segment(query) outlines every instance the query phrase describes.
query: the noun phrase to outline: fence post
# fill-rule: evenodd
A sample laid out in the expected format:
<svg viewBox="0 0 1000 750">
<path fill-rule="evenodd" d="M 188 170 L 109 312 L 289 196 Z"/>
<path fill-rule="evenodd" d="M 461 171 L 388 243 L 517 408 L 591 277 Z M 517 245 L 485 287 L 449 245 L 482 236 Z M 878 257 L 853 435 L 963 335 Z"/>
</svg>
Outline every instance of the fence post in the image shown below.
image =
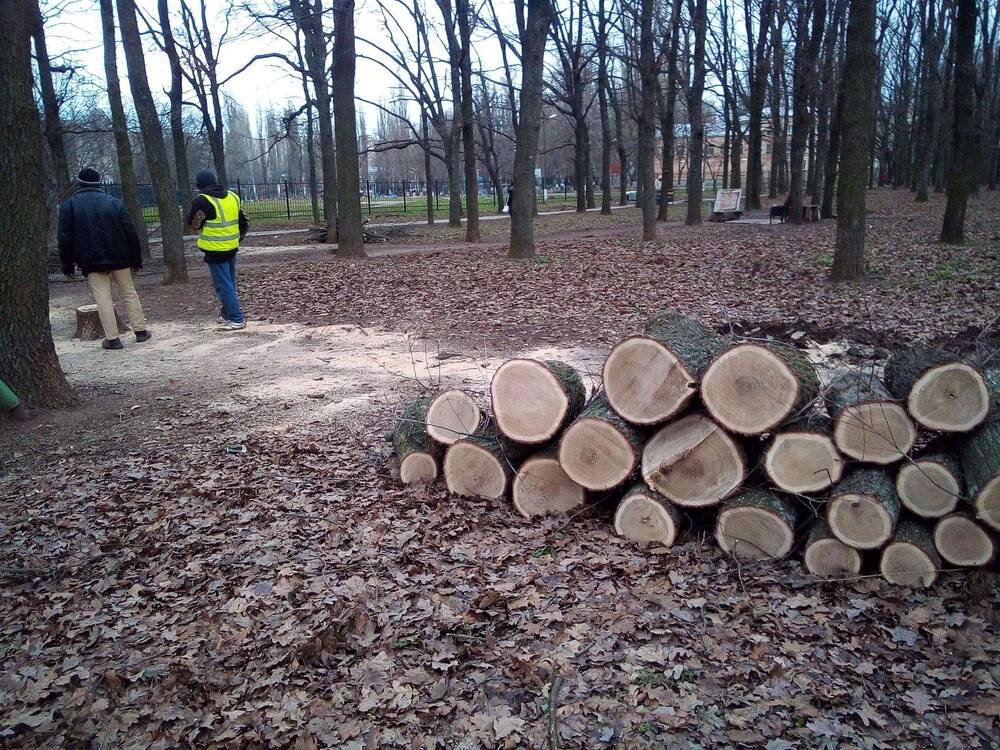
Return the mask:
<svg viewBox="0 0 1000 750">
<path fill-rule="evenodd" d="M 405 178 L 402 182 L 402 190 L 403 210 L 404 215 L 407 209 L 406 202 L 406 183 Z"/>
<path fill-rule="evenodd" d="M 370 214 L 372 213 L 371 206 L 371 189 L 370 180 L 366 179 L 366 194 L 368 213 Z"/>
<path fill-rule="evenodd" d="M 440 210 L 439 195 L 438 179 L 434 179 L 434 201 L 436 210 Z"/>
<path fill-rule="evenodd" d="M 287 180 L 283 180 L 283 184 L 284 188 L 286 203 L 286 209 L 287 219 L 290 220 L 291 218 L 290 197 L 289 194 L 289 188 Z"/>
<path fill-rule="evenodd" d="M 242 198 L 242 191 L 241 187 L 240 180 L 238 177 L 236 181 L 237 190 L 237 194 Z"/>
<path fill-rule="evenodd" d="M 564 203 L 568 203 L 568 184 L 565 180 L 564 183 Z"/>
</svg>

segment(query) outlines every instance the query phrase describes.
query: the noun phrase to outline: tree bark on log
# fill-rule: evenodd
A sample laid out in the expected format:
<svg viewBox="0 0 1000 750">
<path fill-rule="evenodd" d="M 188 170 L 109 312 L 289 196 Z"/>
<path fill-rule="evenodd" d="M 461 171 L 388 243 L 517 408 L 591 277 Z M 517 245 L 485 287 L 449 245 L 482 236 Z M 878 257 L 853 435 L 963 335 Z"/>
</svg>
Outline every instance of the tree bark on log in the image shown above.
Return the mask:
<svg viewBox="0 0 1000 750">
<path fill-rule="evenodd" d="M 803 353 L 796 349 L 780 344 L 741 343 L 727 349 L 710 364 L 703 377 L 701 388 L 702 400 L 711 416 L 728 430 L 745 435 L 757 435 L 773 429 L 795 415 L 804 411 L 819 393 L 819 382 L 813 365 Z"/>
<path fill-rule="evenodd" d="M 810 493 L 822 491 L 839 481 L 843 473 L 845 461 L 838 451 L 832 439 L 832 421 L 821 415 L 811 415 L 807 418 L 795 422 L 774 436 L 765 454 L 763 464 L 766 473 L 773 484 L 779 489 L 793 493 Z"/>
<path fill-rule="evenodd" d="M 473 398 L 466 392 L 455 389 L 447 389 L 431 399 L 426 413 L 427 434 L 436 441 L 444 445 L 450 445 L 465 437 L 472 435 L 478 430 L 483 418 L 481 410 Z"/>
<path fill-rule="evenodd" d="M 1000 421 L 993 421 L 980 427 L 968 436 L 961 448 L 961 458 L 968 495 L 972 500 L 976 516 L 994 531 L 1000 531 Z"/>
<path fill-rule="evenodd" d="M 990 410 L 991 394 L 984 374 L 980 369 L 961 361 L 952 353 L 929 347 L 916 347 L 895 352 L 886 364 L 885 383 L 892 396 L 904 402 L 911 417 L 926 429 L 943 432 L 966 432 L 973 429 L 985 420 Z"/>
<path fill-rule="evenodd" d="M 621 485 L 633 474 L 640 460 L 643 444 L 641 433 L 612 409 L 604 393 L 598 393 L 584 408 L 577 417 L 564 432 L 559 442 L 558 457 L 563 468 L 573 480 L 589 490 L 605 491 Z"/>
<path fill-rule="evenodd" d="M 648 441 L 643 451 L 642 464 L 642 475 L 648 485 L 678 505 L 686 507 L 700 507 L 716 505 L 735 491 L 743 482 L 746 472 L 746 463 L 740 448 L 720 426 L 703 414 L 693 413 L 662 428 Z"/>
<path fill-rule="evenodd" d="M 724 340 L 711 329 L 673 310 L 665 310 L 651 317 L 642 335 L 629 337 L 615 346 L 607 357 L 603 369 L 604 388 L 611 406 L 622 416 L 633 423 L 646 425 L 658 423 L 676 414 L 695 394 L 697 385 L 709 364 L 724 348 Z"/>
<path fill-rule="evenodd" d="M 524 444 L 542 444 L 555 437 L 563 426 L 580 412 L 586 399 L 586 389 L 578 372 L 570 366 L 554 360 L 511 359 L 501 365 L 492 379 L 490 389 L 494 415 L 500 431 L 512 440 Z"/>
<path fill-rule="evenodd" d="M 842 453 L 859 461 L 884 465 L 898 461 L 911 450 L 917 436 L 916 427 L 903 408 L 893 400 L 885 386 L 873 376 L 846 370 L 829 385 L 828 397 L 834 420 L 834 441 Z"/>
<path fill-rule="evenodd" d="M 943 453 L 928 453 L 902 465 L 896 477 L 896 489 L 902 505 L 910 511 L 923 518 L 938 518 L 953 512 L 963 495 L 962 472 L 958 459 L 954 455 Z"/>
<path fill-rule="evenodd" d="M 525 460 L 515 476 L 512 487 L 512 498 L 514 506 L 523 517 L 528 518 L 549 514 L 566 513 L 583 505 L 586 499 L 586 490 L 570 478 L 561 466 L 554 450 L 548 449 L 534 455 Z"/>
<path fill-rule="evenodd" d="M 936 523 L 933 535 L 935 548 L 949 564 L 967 567 L 982 567 L 992 562 L 995 557 L 996 545 L 992 536 L 979 524 L 968 515 L 957 513 L 945 516 Z"/>
<path fill-rule="evenodd" d="M 891 542 L 882 552 L 880 562 L 880 570 L 884 578 L 891 583 L 916 588 L 927 588 L 933 584 L 942 565 L 941 559 L 936 550 L 930 533 L 920 525 L 912 521 L 903 521 L 899 525 Z"/>
<path fill-rule="evenodd" d="M 493 422 L 487 422 L 473 435 L 462 439 L 451 445 L 446 452 L 443 467 L 444 480 L 449 491 L 456 495 L 496 499 L 505 494 L 515 474 L 515 467 L 521 456 L 521 449 L 505 439 Z"/>
<path fill-rule="evenodd" d="M 426 417 L 430 399 L 422 398 L 411 403 L 405 408 L 392 433 L 392 443 L 400 464 L 400 479 L 403 484 L 426 482 L 432 482 L 437 478 L 439 449 L 426 433 Z"/>
<path fill-rule="evenodd" d="M 893 482 L 884 470 L 873 468 L 860 468 L 851 470 L 833 489 L 827 511 L 826 519 L 832 533 L 844 543 L 857 549 L 878 549 L 890 539 L 900 514 L 900 505 Z"/>
<path fill-rule="evenodd" d="M 724 503 L 717 518 L 715 537 L 721 549 L 734 557 L 755 560 L 781 560 L 790 553 L 795 541 L 796 511 L 794 506 L 787 500 L 771 492 L 751 488 L 733 496 Z"/>
<path fill-rule="evenodd" d="M 655 543 L 667 547 L 674 546 L 679 535 L 681 516 L 666 498 L 639 482 L 630 488 L 619 503 L 614 518 L 615 534 L 632 541 L 643 543 Z"/>
<path fill-rule="evenodd" d="M 803 556 L 805 566 L 810 573 L 821 578 L 855 577 L 861 572 L 863 559 L 859 551 L 845 544 L 834 535 L 826 522 L 822 519 L 817 519 L 812 528 L 806 542 Z"/>
<path fill-rule="evenodd" d="M 76 329 L 72 337 L 86 341 L 90 341 L 105 338 L 105 333 L 98 312 L 97 304 L 83 305 L 76 308 Z M 115 309 L 116 322 L 119 332 L 130 330 Z"/>
</svg>

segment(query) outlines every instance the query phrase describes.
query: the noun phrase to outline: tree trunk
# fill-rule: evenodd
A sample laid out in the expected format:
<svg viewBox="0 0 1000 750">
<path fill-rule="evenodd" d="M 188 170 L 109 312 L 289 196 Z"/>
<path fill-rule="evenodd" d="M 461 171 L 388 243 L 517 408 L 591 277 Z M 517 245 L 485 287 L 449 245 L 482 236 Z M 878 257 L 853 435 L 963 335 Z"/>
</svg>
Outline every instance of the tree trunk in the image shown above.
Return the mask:
<svg viewBox="0 0 1000 750">
<path fill-rule="evenodd" d="M 392 443 L 399 462 L 400 481 L 404 484 L 433 482 L 437 477 L 439 448 L 429 437 L 425 429 L 427 410 L 430 400 L 425 398 L 413 402 L 405 408 L 392 433 Z"/>
<path fill-rule="evenodd" d="M 76 307 L 76 328 L 73 334 L 72 338 L 88 341 L 93 341 L 107 338 L 99 316 L 98 308 L 95 303 Z M 129 327 L 124 323 L 118 313 L 117 309 L 114 309 L 116 325 L 119 332 L 129 331 Z"/>
<path fill-rule="evenodd" d="M 903 464 L 896 477 L 896 490 L 903 506 L 916 515 L 926 518 L 938 518 L 952 512 L 956 507 L 963 494 L 962 474 L 960 464 L 954 455 L 943 453 L 928 453 Z"/>
<path fill-rule="evenodd" d="M 834 218 L 833 210 L 840 155 L 841 134 L 843 119 L 843 103 L 842 92 L 838 90 L 836 101 L 831 118 L 829 145 L 825 157 L 824 168 L 823 193 L 821 205 L 821 218 L 825 219 Z"/>
<path fill-rule="evenodd" d="M 681 524 L 681 516 L 668 500 L 640 482 L 630 488 L 619 503 L 614 518 L 615 533 L 622 537 L 639 543 L 653 543 L 665 547 L 672 547 L 678 538 Z"/>
<path fill-rule="evenodd" d="M 724 502 L 717 518 L 715 539 L 723 551 L 739 559 L 762 560 L 779 560 L 790 554 L 795 542 L 796 513 L 794 504 L 771 492 L 750 488 Z"/>
<path fill-rule="evenodd" d="M 966 515 L 956 513 L 943 518 L 935 525 L 933 537 L 935 546 L 942 558 L 951 564 L 966 567 L 981 567 L 990 564 L 996 557 L 996 544 L 990 534 L 974 520 Z"/>
<path fill-rule="evenodd" d="M 462 129 L 466 195 L 466 242 L 476 243 L 481 241 L 479 214 L 479 191 L 476 166 L 474 105 L 472 79 L 471 52 L 471 24 L 469 0 L 456 0 L 456 8 L 461 45 L 461 57 Z"/>
<path fill-rule="evenodd" d="M 188 168 L 185 136 L 183 126 L 183 88 L 182 69 L 173 34 L 169 14 L 168 0 L 158 0 L 158 13 L 163 39 L 163 47 L 168 59 L 171 83 L 168 95 L 170 106 L 169 120 L 174 158 L 177 190 L 175 198 L 179 204 L 184 205 L 192 186 Z"/>
<path fill-rule="evenodd" d="M 900 513 L 900 504 L 892 481 L 884 470 L 872 468 L 859 468 L 851 470 L 833 489 L 827 509 L 826 520 L 833 534 L 844 543 L 856 549 L 878 549 L 891 538 Z"/>
<path fill-rule="evenodd" d="M 533 227 L 534 192 L 534 172 L 541 118 L 543 59 L 548 29 L 554 17 L 554 9 L 550 0 L 525 0 L 517 3 L 520 13 L 527 5 L 527 15 L 521 35 L 522 51 L 522 76 L 513 171 L 514 188 L 513 203 L 511 210 L 511 235 L 509 255 L 514 258 L 532 258 L 535 254 Z"/>
<path fill-rule="evenodd" d="M 429 132 L 429 127 L 426 113 L 422 111 L 422 132 L 426 202 L 426 221 L 429 226 L 433 226 L 435 222 L 434 192 L 432 188 L 433 180 L 433 176 L 431 164 L 431 152 Z"/>
<path fill-rule="evenodd" d="M 977 517 L 995 531 L 1000 531 L 1000 420 L 985 424 L 969 435 L 961 447 L 961 455 L 968 495 L 972 500 Z"/>
<path fill-rule="evenodd" d="M 598 91 L 599 111 L 601 126 L 601 188 L 602 194 L 601 213 L 607 215 L 611 214 L 611 174 L 610 169 L 612 137 L 608 97 L 608 92 L 610 85 L 608 72 L 607 27 L 606 0 L 599 0 L 598 20 L 599 26 L 597 37 L 598 63 Z"/>
<path fill-rule="evenodd" d="M 0 74 L 4 87 L 4 106 L 0 108 L 0 168 L 6 176 L 0 183 L 0 232 L 5 246 L 0 255 L 0 357 L 0 377 L 26 405 L 53 408 L 75 405 L 76 400 L 63 375 L 55 350 L 50 330 L 46 239 L 47 213 L 45 176 L 40 166 L 43 162 L 42 130 L 33 93 L 30 42 L 38 6 L 31 0 L 14 0 L 7 6 L 8 16 L 0 28 Z"/>
<path fill-rule="evenodd" d="M 656 239 L 655 171 L 654 165 L 655 131 L 655 113 L 656 91 L 658 87 L 653 45 L 653 22 L 654 0 L 641 0 L 639 72 L 641 81 L 640 110 L 638 118 L 638 152 L 637 157 L 638 179 L 638 202 L 642 211 L 642 239 L 647 241 Z"/>
<path fill-rule="evenodd" d="M 767 33 L 773 9 L 773 0 L 762 0 L 759 16 L 757 39 L 752 50 L 748 51 L 748 58 L 751 64 L 748 71 L 749 98 L 748 115 L 748 153 L 746 205 L 749 210 L 760 210 L 763 185 L 762 129 L 768 67 L 767 63 L 768 39 Z M 748 44 L 752 39 L 752 20 L 754 16 L 749 0 L 745 0 L 744 5 Z"/>
<path fill-rule="evenodd" d="M 502 433 L 512 440 L 522 444 L 542 444 L 556 436 L 565 424 L 573 420 L 584 406 L 586 390 L 580 375 L 574 368 L 557 361 L 541 361 L 529 359 L 511 359 L 498 368 L 491 382 L 490 391 L 495 420 Z M 531 394 L 531 398 L 526 398 L 524 394 Z"/>
<path fill-rule="evenodd" d="M 811 415 L 790 425 L 774 436 L 764 456 L 763 467 L 772 484 L 778 489 L 795 494 L 813 493 L 825 490 L 840 480 L 844 469 L 845 461 L 840 455 L 831 437 L 832 423 L 828 418 Z"/>
<path fill-rule="evenodd" d="M 808 535 L 803 554 L 804 565 L 812 575 L 822 578 L 840 578 L 858 576 L 862 567 L 862 556 L 857 550 L 845 544 L 835 537 L 824 519 L 817 519 Z"/>
<path fill-rule="evenodd" d="M 554 450 L 548 449 L 534 455 L 525 460 L 518 471 L 513 481 L 511 494 L 514 506 L 523 517 L 530 518 L 550 514 L 567 513 L 583 505 L 586 499 L 586 490 L 572 480 L 563 469 L 558 461 Z"/>
<path fill-rule="evenodd" d="M 797 5 L 796 41 L 793 76 L 793 99 L 791 144 L 789 220 L 793 223 L 801 223 L 803 219 L 803 198 L 804 190 L 802 170 L 807 135 L 811 129 L 810 104 L 814 94 L 813 85 L 826 16 L 826 0 L 813 0 L 809 2 L 798 0 Z M 812 11 L 812 30 L 810 35 L 808 9 Z"/>
<path fill-rule="evenodd" d="M 680 19 L 682 8 L 682 0 L 672 0 L 666 63 L 667 67 L 666 94 L 658 87 L 658 99 L 662 144 L 660 201 L 657 218 L 661 222 L 669 219 L 669 204 L 668 197 L 674 192 L 674 166 L 676 99 L 679 82 L 678 57 L 680 41 Z"/>
<path fill-rule="evenodd" d="M 311 213 L 314 224 L 320 224 L 321 216 L 315 154 L 315 134 L 314 117 L 308 107 L 305 112 L 307 120 L 307 133 L 308 175 Z M 304 93 L 308 93 L 307 83 L 304 78 L 303 83 Z"/>
<path fill-rule="evenodd" d="M 604 394 L 599 392 L 585 407 L 564 432 L 560 440 L 558 452 L 560 464 L 572 480 L 589 490 L 606 491 L 623 484 L 632 475 L 639 463 L 643 442 L 641 434 L 613 410 Z"/>
<path fill-rule="evenodd" d="M 44 119 L 44 132 L 55 178 L 56 190 L 61 200 L 68 195 L 71 185 L 68 162 L 66 154 L 58 99 L 55 91 L 50 60 L 48 54 L 43 20 L 37 0 L 27 8 L 33 21 L 32 33 L 35 47 L 35 57 L 38 68 Z"/>
<path fill-rule="evenodd" d="M 941 432 L 968 432 L 985 420 L 990 411 L 991 395 L 984 373 L 978 368 L 963 362 L 953 353 L 925 346 L 896 350 L 887 363 L 885 371 L 885 384 L 892 396 L 905 403 L 910 416 L 926 429 Z"/>
<path fill-rule="evenodd" d="M 704 139 L 703 97 L 706 71 L 705 66 L 705 42 L 708 24 L 707 13 L 707 0 L 694 0 L 691 20 L 694 30 L 695 41 L 692 65 L 692 77 L 687 99 L 689 123 L 689 141 L 688 196 L 686 225 L 691 226 L 702 225 L 702 198 Z"/>
<path fill-rule="evenodd" d="M 940 240 L 945 244 L 964 244 L 964 227 L 968 197 L 973 188 L 973 178 L 977 157 L 975 153 L 975 123 L 974 119 L 976 70 L 974 58 L 975 36 L 978 13 L 976 0 L 956 0 L 957 11 L 956 22 L 956 47 L 953 90 L 952 160 L 948 174 L 946 204 Z"/>
<path fill-rule="evenodd" d="M 831 277 L 832 281 L 861 281 L 864 277 L 864 256 L 866 188 L 871 137 L 871 127 L 875 114 L 873 80 L 876 73 L 875 45 L 876 5 L 875 0 L 852 0 L 848 24 L 844 72 L 841 85 L 842 93 L 842 139 L 837 196 L 837 235 Z"/>
<path fill-rule="evenodd" d="M 430 400 L 426 414 L 427 434 L 441 444 L 450 445 L 462 438 L 474 434 L 479 428 L 482 422 L 482 414 L 479 407 L 470 395 L 463 391 L 455 389 L 447 389 Z"/>
<path fill-rule="evenodd" d="M 892 541 L 882 552 L 880 560 L 880 571 L 885 579 L 891 583 L 916 588 L 926 588 L 932 585 L 937 578 L 942 565 L 930 535 L 924 527 L 912 521 L 903 521 L 898 527 Z"/>
<path fill-rule="evenodd" d="M 334 90 L 334 102 L 337 162 L 338 207 L 337 254 L 342 257 L 359 258 L 365 257 L 363 241 L 360 196 L 357 127 L 354 92 L 356 63 L 354 21 L 354 0 L 334 0 L 335 38 L 333 59 L 336 72 Z"/>
<path fill-rule="evenodd" d="M 847 456 L 859 461 L 884 465 L 896 462 L 909 452 L 916 440 L 917 430 L 904 408 L 893 400 L 885 386 L 871 374 L 848 370 L 833 379 L 828 388 L 830 411 L 834 418 L 834 440 L 839 450 Z"/>
<path fill-rule="evenodd" d="M 129 76 L 132 97 L 139 121 L 145 157 L 159 212 L 166 284 L 186 282 L 188 278 L 183 242 L 183 228 L 173 183 L 171 179 L 159 116 L 148 82 L 143 49 L 136 17 L 135 4 L 130 0 L 116 0 L 122 40 Z"/>
<path fill-rule="evenodd" d="M 134 168 L 133 151 L 122 101 L 117 59 L 116 34 L 113 5 L 113 0 L 100 0 L 100 9 L 102 20 L 105 77 L 120 181 L 122 185 L 123 200 L 137 229 L 142 247 L 143 257 L 148 259 L 151 255 L 142 207 L 138 195 L 137 180 Z"/>
</svg>

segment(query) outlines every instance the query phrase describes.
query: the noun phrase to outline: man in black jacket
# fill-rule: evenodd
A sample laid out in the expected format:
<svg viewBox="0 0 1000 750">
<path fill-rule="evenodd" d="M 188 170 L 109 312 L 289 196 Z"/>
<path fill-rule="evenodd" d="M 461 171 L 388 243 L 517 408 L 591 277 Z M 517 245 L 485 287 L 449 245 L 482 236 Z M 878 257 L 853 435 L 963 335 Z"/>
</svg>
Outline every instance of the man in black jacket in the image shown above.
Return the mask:
<svg viewBox="0 0 1000 750">
<path fill-rule="evenodd" d="M 73 278 L 77 266 L 86 277 L 98 308 L 99 317 L 105 334 L 102 348 L 119 350 L 124 348 L 119 336 L 112 297 L 112 281 L 117 286 L 126 308 L 128 318 L 138 342 L 146 341 L 150 338 L 141 304 L 133 283 L 132 270 L 142 269 L 141 244 L 135 227 L 124 202 L 101 191 L 101 174 L 92 168 L 85 168 L 77 176 L 77 191 L 59 207 L 58 245 L 63 271 L 67 277 Z"/>
</svg>

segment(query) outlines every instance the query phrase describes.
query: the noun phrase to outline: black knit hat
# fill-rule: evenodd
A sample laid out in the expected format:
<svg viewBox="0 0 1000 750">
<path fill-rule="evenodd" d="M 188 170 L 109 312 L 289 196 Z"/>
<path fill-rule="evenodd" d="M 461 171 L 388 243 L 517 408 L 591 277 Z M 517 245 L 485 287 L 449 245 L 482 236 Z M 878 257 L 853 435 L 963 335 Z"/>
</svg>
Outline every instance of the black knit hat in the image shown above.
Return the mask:
<svg viewBox="0 0 1000 750">
<path fill-rule="evenodd" d="M 204 169 L 199 171 L 196 175 L 195 181 L 198 188 L 203 188 L 218 184 L 218 179 L 212 171 Z"/>
<path fill-rule="evenodd" d="M 83 169 L 78 173 L 77 180 L 78 184 L 89 187 L 94 186 L 99 186 L 101 183 L 102 175 L 96 169 L 89 167 Z"/>
</svg>

